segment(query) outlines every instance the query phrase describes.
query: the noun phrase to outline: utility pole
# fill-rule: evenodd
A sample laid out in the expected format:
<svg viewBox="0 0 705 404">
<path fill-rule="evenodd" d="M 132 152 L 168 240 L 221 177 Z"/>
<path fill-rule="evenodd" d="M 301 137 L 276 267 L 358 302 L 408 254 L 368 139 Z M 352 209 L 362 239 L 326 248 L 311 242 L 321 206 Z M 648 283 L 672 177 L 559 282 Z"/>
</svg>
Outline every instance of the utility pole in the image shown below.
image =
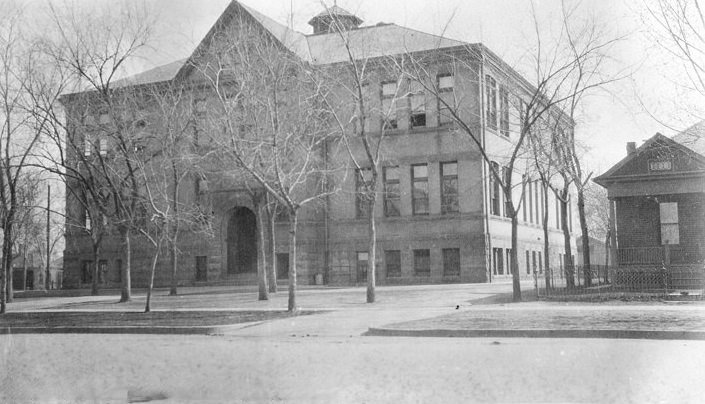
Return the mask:
<svg viewBox="0 0 705 404">
<path fill-rule="evenodd" d="M 50 215 L 50 200 L 51 196 L 50 185 L 49 183 L 47 193 L 47 214 L 46 237 L 46 266 L 45 289 L 49 291 L 51 283 L 50 268 Z"/>
</svg>

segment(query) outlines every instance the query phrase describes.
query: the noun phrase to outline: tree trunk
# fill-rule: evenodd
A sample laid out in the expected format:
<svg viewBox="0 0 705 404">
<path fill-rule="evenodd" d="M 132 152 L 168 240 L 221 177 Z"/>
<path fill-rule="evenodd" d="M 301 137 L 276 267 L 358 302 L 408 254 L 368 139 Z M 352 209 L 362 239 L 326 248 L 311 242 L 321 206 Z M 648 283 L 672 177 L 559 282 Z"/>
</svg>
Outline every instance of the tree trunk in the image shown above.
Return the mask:
<svg viewBox="0 0 705 404">
<path fill-rule="evenodd" d="M 609 266 L 610 244 L 611 230 L 608 230 L 605 237 L 605 271 L 604 280 L 605 284 L 609 284 L 609 279 L 608 275 L 609 271 Z"/>
<path fill-rule="evenodd" d="M 542 223 L 543 227 L 544 249 L 544 268 L 545 286 L 547 290 L 551 288 L 551 276 L 550 261 L 549 238 L 548 198 L 548 184 L 544 181 L 542 181 L 543 201 L 543 214 Z"/>
<path fill-rule="evenodd" d="M 510 255 L 511 259 L 510 268 L 512 274 L 513 300 L 514 302 L 518 302 L 522 301 L 520 282 L 518 263 L 518 222 L 517 213 L 514 208 L 512 193 L 512 186 L 509 180 L 505 185 L 504 192 L 506 200 L 505 208 L 509 208 L 509 213 L 511 220 L 511 246 L 512 250 Z"/>
<path fill-rule="evenodd" d="M 7 302 L 11 304 L 14 300 L 13 281 L 14 276 L 12 267 L 13 261 L 12 254 L 10 254 L 8 258 L 8 266 L 7 279 L 6 288 Z"/>
<path fill-rule="evenodd" d="M 268 284 L 270 293 L 276 293 L 277 291 L 276 255 L 275 244 L 276 243 L 275 230 L 275 226 L 273 210 L 270 206 L 265 210 L 267 214 L 268 238 L 268 276 L 269 280 Z"/>
<path fill-rule="evenodd" d="M 131 281 L 130 277 L 131 267 L 131 253 L 130 234 L 129 229 L 122 229 L 121 231 L 124 244 L 125 252 L 125 267 L 121 275 L 121 295 L 120 302 L 129 302 L 131 299 Z"/>
<path fill-rule="evenodd" d="M 266 258 L 267 252 L 265 222 L 265 207 L 258 204 L 256 206 L 256 213 L 258 220 L 259 239 L 258 248 L 257 248 L 259 257 L 257 261 L 257 272 L 259 292 L 258 295 L 258 300 L 269 300 L 268 289 L 268 283 L 266 267 Z"/>
<path fill-rule="evenodd" d="M 288 311 L 292 312 L 296 311 L 296 276 L 297 272 L 296 263 L 296 242 L 297 220 L 297 214 L 296 210 L 290 209 L 289 227 L 289 272 L 288 277 L 289 281 L 288 292 L 289 290 L 288 303 Z"/>
<path fill-rule="evenodd" d="M 586 288 L 592 286 L 592 278 L 590 256 L 590 250 L 588 228 L 585 212 L 584 190 L 579 186 L 577 192 L 578 201 L 577 205 L 578 209 L 582 240 L 583 260 L 583 270 Z"/>
<path fill-rule="evenodd" d="M 7 227 L 3 231 L 4 235 L 3 242 L 1 263 L 0 276 L 0 315 L 6 312 L 7 297 L 6 292 L 8 260 L 10 255 L 9 248 L 9 241 Z"/>
<path fill-rule="evenodd" d="M 170 257 L 171 277 L 170 296 L 176 296 L 178 293 L 177 286 L 178 288 L 178 282 L 177 259 L 178 252 L 177 250 L 176 235 L 173 235 L 174 239 L 169 242 L 170 248 Z"/>
<path fill-rule="evenodd" d="M 574 269 L 574 265 L 572 257 L 570 238 L 570 232 L 568 222 L 568 204 L 569 192 L 568 185 L 565 185 L 562 191 L 560 200 L 561 204 L 561 216 L 562 228 L 564 239 L 564 271 L 566 279 L 566 286 L 569 288 L 575 288 Z"/>
<path fill-rule="evenodd" d="M 94 263 L 91 291 L 91 296 L 97 296 L 99 293 L 98 279 L 99 277 L 99 259 L 98 261 L 99 253 L 100 248 L 98 244 L 93 244 L 93 265 Z"/>
<path fill-rule="evenodd" d="M 148 314 L 151 310 L 151 299 L 153 288 L 154 280 L 158 258 L 160 253 L 160 245 L 156 244 L 154 245 L 155 251 L 153 257 L 151 268 L 148 290 L 144 312 Z"/>
<path fill-rule="evenodd" d="M 366 303 L 375 303 L 376 272 L 376 223 L 374 214 L 375 210 L 374 208 L 376 200 L 376 194 L 374 184 L 376 184 L 376 179 L 373 179 L 373 188 L 370 193 L 370 203 L 368 209 L 368 259 L 367 282 L 367 286 Z"/>
</svg>

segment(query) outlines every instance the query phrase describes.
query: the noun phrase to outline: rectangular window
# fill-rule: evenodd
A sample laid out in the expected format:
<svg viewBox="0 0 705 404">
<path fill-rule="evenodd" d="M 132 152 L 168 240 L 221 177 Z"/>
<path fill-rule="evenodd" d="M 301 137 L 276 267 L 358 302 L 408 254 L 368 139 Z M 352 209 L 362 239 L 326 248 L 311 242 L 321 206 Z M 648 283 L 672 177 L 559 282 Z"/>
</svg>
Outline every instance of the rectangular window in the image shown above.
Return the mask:
<svg viewBox="0 0 705 404">
<path fill-rule="evenodd" d="M 489 179 L 490 189 L 490 213 L 497 216 L 501 215 L 500 208 L 500 185 L 495 176 L 496 173 L 499 173 L 499 165 L 495 162 L 491 162 L 490 165 Z"/>
<path fill-rule="evenodd" d="M 529 178 L 528 185 L 528 197 L 526 203 L 528 203 L 529 217 L 529 221 L 530 223 L 534 223 L 534 219 L 533 196 L 533 181 Z"/>
<path fill-rule="evenodd" d="M 399 174 L 399 168 L 396 166 L 392 167 L 384 167 L 384 212 L 386 217 L 396 216 L 400 216 L 400 199 L 401 195 L 400 191 Z"/>
<path fill-rule="evenodd" d="M 526 222 L 527 220 L 527 211 L 526 207 L 527 203 L 526 196 L 526 185 L 527 187 L 526 180 L 526 175 L 522 175 L 522 207 L 523 221 Z"/>
<path fill-rule="evenodd" d="M 447 277 L 456 276 L 460 276 L 460 250 L 457 248 L 447 248 L 442 250 L 443 260 L 443 275 Z"/>
<path fill-rule="evenodd" d="M 426 98 L 423 86 L 419 83 L 415 82 L 410 82 L 410 89 L 409 101 L 410 105 L 410 128 L 422 127 L 426 127 Z"/>
<path fill-rule="evenodd" d="M 91 155 L 92 151 L 92 143 L 90 135 L 86 134 L 84 137 L 84 145 L 83 143 L 84 149 L 84 156 L 88 157 L 89 156 Z"/>
<path fill-rule="evenodd" d="M 457 162 L 448 162 L 440 164 L 441 172 L 441 211 L 443 214 L 450 213 L 454 213 L 459 211 L 458 187 L 458 177 Z"/>
<path fill-rule="evenodd" d="M 509 136 L 509 111 L 508 94 L 507 90 L 504 86 L 500 86 L 500 131 L 501 135 L 505 136 Z"/>
<path fill-rule="evenodd" d="M 510 201 L 506 200 L 506 196 L 502 193 L 503 198 L 505 198 L 504 209 L 504 217 L 511 217 L 510 213 L 512 209 L 512 205 Z M 510 173 L 508 167 L 502 167 L 502 177 L 505 184 L 509 184 L 510 182 Z"/>
<path fill-rule="evenodd" d="M 530 253 L 527 249 L 527 251 L 525 251 L 526 265 L 526 269 L 525 267 L 526 273 L 527 274 L 531 274 L 530 263 Z"/>
<path fill-rule="evenodd" d="M 356 218 L 368 218 L 370 213 L 371 197 L 369 187 L 371 185 L 372 173 L 370 169 L 366 168 L 356 170 Z"/>
<path fill-rule="evenodd" d="M 485 75 L 486 99 L 486 124 L 488 128 L 496 130 L 497 128 L 497 95 L 496 82 L 494 78 L 489 75 Z"/>
<path fill-rule="evenodd" d="M 357 283 L 363 283 L 367 281 L 368 263 L 369 257 L 368 252 L 357 252 Z"/>
<path fill-rule="evenodd" d="M 92 282 L 93 276 L 93 261 L 88 260 L 84 260 L 83 262 L 82 260 L 81 275 L 81 283 L 86 284 L 88 284 Z"/>
<path fill-rule="evenodd" d="M 99 260 L 98 267 L 99 265 L 98 276 L 98 282 L 100 283 L 104 283 L 107 279 L 106 274 L 107 276 L 108 265 L 108 261 L 106 260 Z"/>
<path fill-rule="evenodd" d="M 414 258 L 414 274 L 418 276 L 430 276 L 430 250 L 426 249 L 420 249 L 416 250 L 413 250 Z"/>
<path fill-rule="evenodd" d="M 542 254 L 540 250 L 537 254 L 538 256 L 538 270 L 539 274 L 542 274 L 543 272 L 542 258 Z"/>
<path fill-rule="evenodd" d="M 535 212 L 536 222 L 537 224 L 541 223 L 540 208 L 539 193 L 540 195 L 539 188 L 540 188 L 538 179 L 534 183 L 534 190 Z"/>
<path fill-rule="evenodd" d="M 384 82 L 382 85 L 382 102 L 383 124 L 383 130 L 393 129 L 397 129 L 397 108 L 396 104 L 397 90 L 397 86 L 396 82 Z"/>
<path fill-rule="evenodd" d="M 536 252 L 534 251 L 533 250 L 531 254 L 532 256 L 532 269 L 535 274 L 537 271 L 537 263 Z"/>
<path fill-rule="evenodd" d="M 364 112 L 363 110 L 365 116 L 363 125 L 364 125 L 362 129 L 366 132 L 370 131 L 371 113 L 372 110 L 371 105 L 371 98 L 370 85 L 366 83 L 361 85 L 362 101 Z M 357 112 L 360 113 L 360 111 Z"/>
<path fill-rule="evenodd" d="M 386 250 L 385 254 L 386 274 L 387 278 L 392 278 L 401 277 L 401 267 L 400 250 Z"/>
<path fill-rule="evenodd" d="M 85 210 L 84 217 L 85 217 L 84 224 L 84 228 L 88 231 L 90 231 L 92 228 L 92 223 L 90 214 L 88 210 Z"/>
<path fill-rule="evenodd" d="M 412 213 L 415 215 L 429 214 L 428 182 L 428 168 L 427 164 L 417 164 L 411 166 L 412 184 Z"/>
<path fill-rule="evenodd" d="M 439 115 L 439 126 L 448 125 L 453 122 L 453 117 L 452 112 L 456 107 L 455 103 L 454 84 L 454 75 L 446 73 L 444 74 L 439 74 L 437 77 L 439 103 L 438 107 Z"/>
<path fill-rule="evenodd" d="M 196 281 L 208 281 L 207 270 L 207 256 L 196 256 L 196 272 L 195 277 Z"/>
<path fill-rule="evenodd" d="M 671 160 L 651 160 L 653 161 L 649 161 L 649 169 L 652 171 L 670 171 L 672 168 L 672 164 Z"/>
<path fill-rule="evenodd" d="M 506 257 L 506 270 L 507 274 L 511 274 L 511 256 L 512 250 L 511 248 L 507 248 L 505 251 Z"/>
<path fill-rule="evenodd" d="M 100 156 L 106 156 L 108 151 L 108 142 L 106 138 L 100 138 L 99 141 L 99 150 Z"/>
<path fill-rule="evenodd" d="M 675 202 L 659 203 L 660 216 L 661 238 L 661 244 L 665 245 L 668 244 L 679 244 L 679 227 L 678 204 Z"/>
<path fill-rule="evenodd" d="M 493 248 L 493 271 L 495 275 L 502 275 L 504 274 L 503 253 L 503 249 L 501 248 Z"/>
</svg>

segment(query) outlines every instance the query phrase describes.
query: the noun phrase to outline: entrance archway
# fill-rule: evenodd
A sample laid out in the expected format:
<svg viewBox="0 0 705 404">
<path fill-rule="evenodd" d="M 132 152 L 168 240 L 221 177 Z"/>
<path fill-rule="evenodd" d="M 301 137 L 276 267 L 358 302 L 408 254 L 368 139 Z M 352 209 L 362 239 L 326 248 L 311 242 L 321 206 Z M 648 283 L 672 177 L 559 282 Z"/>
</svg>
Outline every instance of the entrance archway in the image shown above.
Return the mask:
<svg viewBox="0 0 705 404">
<path fill-rule="evenodd" d="M 226 242 L 227 242 L 227 271 L 229 274 L 250 273 L 256 273 L 257 269 L 257 255 L 256 216 L 250 209 L 243 207 L 238 207 L 232 211 L 228 222 Z"/>
</svg>

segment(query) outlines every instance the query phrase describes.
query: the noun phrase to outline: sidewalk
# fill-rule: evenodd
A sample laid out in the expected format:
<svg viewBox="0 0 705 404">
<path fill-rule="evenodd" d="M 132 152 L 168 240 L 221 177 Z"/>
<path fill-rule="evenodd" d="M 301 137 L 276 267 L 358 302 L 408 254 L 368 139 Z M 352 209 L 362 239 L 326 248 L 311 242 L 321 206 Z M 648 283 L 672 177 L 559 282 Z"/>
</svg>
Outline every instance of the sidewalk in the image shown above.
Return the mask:
<svg viewBox="0 0 705 404">
<path fill-rule="evenodd" d="M 381 327 L 373 327 L 364 335 L 373 336 L 457 337 L 498 337 L 569 338 L 627 338 L 650 339 L 690 339 L 705 340 L 705 305 L 698 303 L 681 304 L 675 305 L 666 303 L 600 304 L 580 304 L 545 302 L 531 302 L 501 305 L 476 306 L 469 310 L 433 318 L 388 324 Z"/>
</svg>

